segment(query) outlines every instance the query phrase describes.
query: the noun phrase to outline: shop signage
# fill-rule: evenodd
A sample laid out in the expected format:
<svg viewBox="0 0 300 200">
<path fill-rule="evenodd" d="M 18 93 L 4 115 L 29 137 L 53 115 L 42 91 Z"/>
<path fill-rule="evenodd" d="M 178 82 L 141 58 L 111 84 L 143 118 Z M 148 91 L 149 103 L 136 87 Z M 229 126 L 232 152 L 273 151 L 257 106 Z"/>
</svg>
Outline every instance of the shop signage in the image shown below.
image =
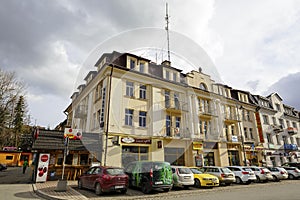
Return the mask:
<svg viewBox="0 0 300 200">
<path fill-rule="evenodd" d="M 203 143 L 201 142 L 193 142 L 193 150 L 203 150 Z"/>
<path fill-rule="evenodd" d="M 256 151 L 260 151 L 264 150 L 264 147 L 262 146 L 256 146 L 255 149 Z"/>
<path fill-rule="evenodd" d="M 36 182 L 45 182 L 47 178 L 48 168 L 50 158 L 50 154 L 45 154 L 41 153 L 39 157 L 38 167 L 37 169 Z"/>
<path fill-rule="evenodd" d="M 263 134 L 262 126 L 260 118 L 259 112 L 255 112 L 256 119 L 258 132 L 259 134 L 259 138 L 261 143 L 264 143 L 264 139 Z"/>
<path fill-rule="evenodd" d="M 134 138 L 130 137 L 123 137 L 125 138 L 121 138 L 121 142 L 123 143 L 132 144 L 132 143 L 139 144 L 151 144 L 151 139 Z"/>
<path fill-rule="evenodd" d="M 64 138 L 69 138 L 71 140 L 81 140 L 82 138 L 82 133 L 81 129 L 75 129 L 69 128 L 65 128 L 64 133 Z"/>
<path fill-rule="evenodd" d="M 238 136 L 232 136 L 232 142 L 238 142 Z"/>
</svg>

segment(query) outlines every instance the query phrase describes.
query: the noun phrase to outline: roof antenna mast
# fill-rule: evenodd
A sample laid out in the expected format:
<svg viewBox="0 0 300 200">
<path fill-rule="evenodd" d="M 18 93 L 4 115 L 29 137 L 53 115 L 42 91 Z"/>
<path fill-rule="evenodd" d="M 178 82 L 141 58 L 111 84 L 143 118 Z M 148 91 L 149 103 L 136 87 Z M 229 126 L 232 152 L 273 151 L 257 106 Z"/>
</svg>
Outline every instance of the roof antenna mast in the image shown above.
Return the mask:
<svg viewBox="0 0 300 200">
<path fill-rule="evenodd" d="M 166 15 L 165 19 L 166 21 L 166 25 L 165 29 L 167 32 L 167 47 L 168 49 L 167 48 L 168 52 L 168 60 L 170 63 L 170 47 L 169 32 L 169 22 L 168 7 L 168 3 L 166 3 Z"/>
</svg>

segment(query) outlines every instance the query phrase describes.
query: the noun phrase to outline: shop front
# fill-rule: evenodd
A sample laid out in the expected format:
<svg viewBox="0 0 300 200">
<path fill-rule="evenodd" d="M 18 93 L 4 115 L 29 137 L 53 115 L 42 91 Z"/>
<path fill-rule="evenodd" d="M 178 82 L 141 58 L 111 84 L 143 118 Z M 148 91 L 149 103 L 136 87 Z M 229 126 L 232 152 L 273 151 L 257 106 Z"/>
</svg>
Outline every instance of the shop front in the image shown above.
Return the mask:
<svg viewBox="0 0 300 200">
<path fill-rule="evenodd" d="M 227 144 L 228 161 L 230 166 L 232 166 L 241 165 L 239 164 L 243 162 L 241 160 L 240 157 L 240 152 L 241 154 L 240 150 L 239 152 L 240 146 L 239 144 Z"/>
</svg>

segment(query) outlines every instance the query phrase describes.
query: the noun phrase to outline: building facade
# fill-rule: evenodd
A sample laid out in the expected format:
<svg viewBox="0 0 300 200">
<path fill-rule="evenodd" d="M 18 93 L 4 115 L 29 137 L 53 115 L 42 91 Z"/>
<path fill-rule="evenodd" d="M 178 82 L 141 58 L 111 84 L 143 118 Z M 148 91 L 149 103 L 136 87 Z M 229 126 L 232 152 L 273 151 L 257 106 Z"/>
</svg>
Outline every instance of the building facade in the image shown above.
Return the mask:
<svg viewBox="0 0 300 200">
<path fill-rule="evenodd" d="M 103 151 L 99 151 L 98 159 L 103 165 L 126 166 L 130 161 L 141 160 L 154 160 L 167 161 L 174 165 L 198 166 L 207 165 L 217 165 L 222 166 L 251 164 L 262 165 L 264 160 L 268 164 L 267 155 L 270 149 L 266 139 L 267 127 L 261 121 L 266 113 L 271 117 L 277 113 L 272 107 L 266 108 L 260 105 L 260 96 L 252 95 L 248 92 L 233 89 L 228 86 L 217 83 L 208 75 L 204 74 L 201 69 L 184 74 L 181 70 L 172 67 L 170 62 L 165 61 L 160 64 L 156 64 L 145 58 L 127 53 L 112 52 L 101 56 L 95 66 L 98 70 L 89 72 L 85 78 L 85 83 L 79 86 L 77 91 L 71 96 L 72 102 L 66 110 L 68 117 L 67 122 L 69 126 L 90 133 L 98 134 Z M 290 123 L 287 127 L 294 127 L 293 131 L 298 134 L 299 120 L 299 113 L 281 103 L 283 118 Z M 290 146 L 291 134 L 286 130 L 288 138 L 284 146 L 284 151 L 290 155 L 294 155 L 295 146 Z M 272 96 L 267 98 L 270 105 L 276 103 Z M 294 132 L 292 143 L 300 142 Z"/>
</svg>

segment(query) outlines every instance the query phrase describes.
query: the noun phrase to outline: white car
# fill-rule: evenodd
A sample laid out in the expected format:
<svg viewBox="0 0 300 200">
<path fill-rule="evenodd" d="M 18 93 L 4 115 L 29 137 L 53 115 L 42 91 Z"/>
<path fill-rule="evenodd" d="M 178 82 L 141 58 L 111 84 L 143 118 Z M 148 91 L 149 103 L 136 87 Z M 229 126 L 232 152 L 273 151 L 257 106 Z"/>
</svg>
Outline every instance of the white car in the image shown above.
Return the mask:
<svg viewBox="0 0 300 200">
<path fill-rule="evenodd" d="M 256 181 L 256 177 L 254 173 L 249 167 L 237 166 L 229 166 L 226 168 L 229 168 L 235 175 L 237 185 L 238 184 L 249 184 Z"/>
<path fill-rule="evenodd" d="M 194 185 L 194 175 L 190 168 L 183 166 L 171 166 L 172 171 L 173 175 L 173 187 L 184 187 L 185 189 L 189 188 L 189 187 Z"/>
<path fill-rule="evenodd" d="M 300 170 L 298 168 L 294 167 L 283 167 L 288 173 L 288 178 L 291 179 L 299 179 L 300 177 Z"/>
<path fill-rule="evenodd" d="M 268 169 L 264 167 L 252 166 L 248 167 L 254 172 L 257 180 L 255 181 L 258 182 L 265 182 L 273 180 L 273 177 L 269 169 Z"/>
<path fill-rule="evenodd" d="M 288 179 L 288 173 L 284 168 L 280 167 L 268 167 L 269 171 L 270 170 L 273 177 L 273 181 L 278 181 Z"/>
</svg>

